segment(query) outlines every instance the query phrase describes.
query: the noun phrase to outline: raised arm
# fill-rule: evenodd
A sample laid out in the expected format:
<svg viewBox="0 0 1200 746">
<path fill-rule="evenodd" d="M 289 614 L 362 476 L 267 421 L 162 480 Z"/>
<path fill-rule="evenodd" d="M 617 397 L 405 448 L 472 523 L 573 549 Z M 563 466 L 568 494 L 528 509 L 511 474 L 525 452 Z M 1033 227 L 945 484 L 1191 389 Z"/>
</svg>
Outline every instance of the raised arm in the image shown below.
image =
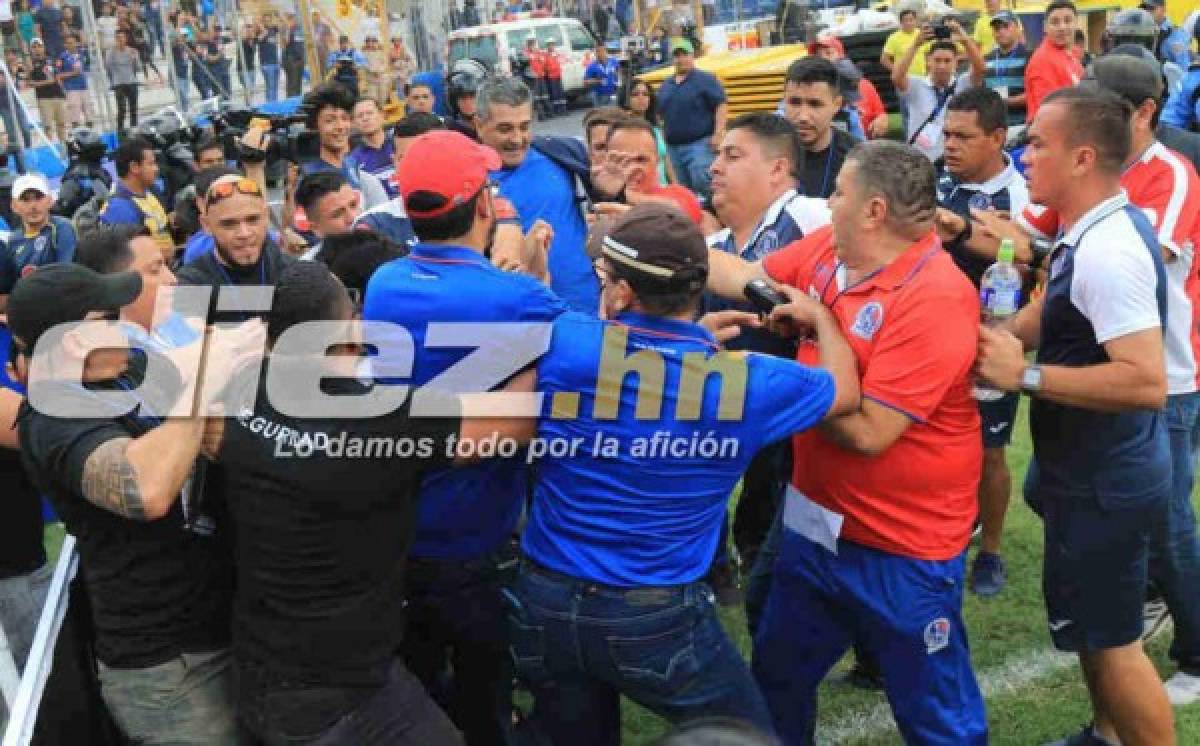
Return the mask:
<svg viewBox="0 0 1200 746">
<path fill-rule="evenodd" d="M 909 72 L 914 60 L 924 44 L 932 38 L 932 34 L 928 29 L 923 28 L 901 58 L 897 61 L 892 69 L 891 74 L 893 84 L 900 93 L 907 92 Z"/>
</svg>

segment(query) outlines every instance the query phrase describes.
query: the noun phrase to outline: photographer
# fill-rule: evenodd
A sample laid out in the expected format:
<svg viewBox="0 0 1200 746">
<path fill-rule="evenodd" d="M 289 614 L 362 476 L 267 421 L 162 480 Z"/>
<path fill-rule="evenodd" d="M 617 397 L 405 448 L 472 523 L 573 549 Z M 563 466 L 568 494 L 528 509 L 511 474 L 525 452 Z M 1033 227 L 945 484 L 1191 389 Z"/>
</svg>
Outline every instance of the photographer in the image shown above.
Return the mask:
<svg viewBox="0 0 1200 746">
<path fill-rule="evenodd" d="M 326 76 L 326 81 L 339 83 L 347 87 L 356 95 L 359 91 L 359 68 L 366 68 L 368 62 L 363 54 L 350 45 L 349 37 L 342 34 L 339 38 L 339 47 L 330 53 L 327 59 L 327 66 L 329 70 Z"/>
<path fill-rule="evenodd" d="M 300 163 L 301 175 L 333 170 L 341 172 L 352 187 L 362 194 L 364 208 L 369 209 L 388 201 L 387 193 L 379 179 L 364 169 L 350 154 L 350 133 L 355 102 L 355 96 L 351 91 L 336 83 L 324 83 L 305 96 L 304 105 L 307 115 L 306 127 L 317 133 L 319 140 L 319 157 Z"/>
<path fill-rule="evenodd" d="M 958 20 L 946 18 L 936 25 L 925 25 L 892 71 L 892 81 L 908 112 L 907 143 L 915 147 L 935 162 L 943 156 L 943 132 L 946 104 L 953 95 L 983 84 L 985 73 L 985 64 L 977 45 L 964 31 Z M 928 77 L 919 77 L 908 74 L 923 45 L 933 41 L 924 55 Z M 970 75 L 956 75 L 959 46 L 965 51 L 970 63 Z"/>
</svg>

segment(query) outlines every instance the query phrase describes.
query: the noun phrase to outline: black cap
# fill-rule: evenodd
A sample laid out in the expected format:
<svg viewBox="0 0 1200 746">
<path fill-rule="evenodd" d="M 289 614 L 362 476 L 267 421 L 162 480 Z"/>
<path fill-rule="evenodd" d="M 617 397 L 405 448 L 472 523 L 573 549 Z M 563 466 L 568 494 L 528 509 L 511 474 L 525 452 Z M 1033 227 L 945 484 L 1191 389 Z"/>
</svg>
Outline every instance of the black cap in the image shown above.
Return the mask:
<svg viewBox="0 0 1200 746">
<path fill-rule="evenodd" d="M 708 275 L 708 251 L 706 242 L 698 226 L 676 206 L 661 203 L 649 202 L 630 208 L 612 227 L 602 241 L 601 253 L 621 272 L 666 284 L 701 281 Z"/>
<path fill-rule="evenodd" d="M 1149 10 L 1165 8 L 1165 0 L 1143 0 L 1138 6 L 1143 9 Z"/>
<path fill-rule="evenodd" d="M 1137 106 L 1148 99 L 1160 101 L 1164 92 L 1162 76 L 1156 66 L 1140 56 L 1110 53 L 1092 63 L 1088 70 L 1084 83 L 1111 91 Z"/>
<path fill-rule="evenodd" d="M 42 334 L 58 324 L 84 320 L 88 313 L 98 311 L 117 311 L 135 300 L 142 291 L 142 279 L 138 272 L 127 272 L 103 275 L 79 264 L 56 263 L 40 267 L 19 279 L 9 297 L 7 308 L 8 324 L 12 332 L 28 349 L 32 349 Z"/>
</svg>

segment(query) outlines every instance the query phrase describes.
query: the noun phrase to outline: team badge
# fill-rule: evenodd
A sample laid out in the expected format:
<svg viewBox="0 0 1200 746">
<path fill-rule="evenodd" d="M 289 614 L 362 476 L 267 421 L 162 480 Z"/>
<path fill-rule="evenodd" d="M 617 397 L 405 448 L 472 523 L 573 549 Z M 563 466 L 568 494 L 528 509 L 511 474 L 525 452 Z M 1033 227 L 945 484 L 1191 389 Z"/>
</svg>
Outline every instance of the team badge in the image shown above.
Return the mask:
<svg viewBox="0 0 1200 746">
<path fill-rule="evenodd" d="M 883 307 L 878 301 L 870 301 L 860 308 L 851 327 L 851 332 L 864 340 L 871 340 L 883 323 Z"/>
<path fill-rule="evenodd" d="M 986 210 L 991 208 L 993 203 L 991 198 L 989 195 L 982 193 L 976 193 L 969 198 L 968 203 L 969 207 L 978 210 Z"/>
<path fill-rule="evenodd" d="M 927 654 L 933 654 L 947 647 L 949 643 L 951 625 L 948 619 L 943 617 L 932 620 L 924 629 L 924 642 L 927 650 Z"/>
<path fill-rule="evenodd" d="M 48 240 L 46 236 L 38 236 L 35 240 L 33 246 L 35 253 L 40 253 L 45 249 Z"/>
<path fill-rule="evenodd" d="M 777 232 L 772 229 L 766 229 L 761 235 L 756 248 L 756 255 L 763 256 L 773 251 L 779 247 L 779 238 Z"/>
</svg>

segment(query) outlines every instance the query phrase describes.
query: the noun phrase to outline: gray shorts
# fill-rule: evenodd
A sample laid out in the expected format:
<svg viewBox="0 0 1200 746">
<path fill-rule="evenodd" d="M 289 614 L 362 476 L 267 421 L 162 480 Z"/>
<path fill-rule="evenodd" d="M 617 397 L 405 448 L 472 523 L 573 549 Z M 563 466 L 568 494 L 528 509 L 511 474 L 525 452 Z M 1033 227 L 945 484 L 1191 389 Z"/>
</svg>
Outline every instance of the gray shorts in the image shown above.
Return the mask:
<svg viewBox="0 0 1200 746">
<path fill-rule="evenodd" d="M 128 739 L 144 746 L 192 746 L 238 743 L 238 732 L 233 701 L 232 654 L 227 650 L 205 653 L 184 653 L 159 665 L 138 669 L 116 669 L 99 663 L 99 678 L 102 696 L 116 724 Z"/>
</svg>

